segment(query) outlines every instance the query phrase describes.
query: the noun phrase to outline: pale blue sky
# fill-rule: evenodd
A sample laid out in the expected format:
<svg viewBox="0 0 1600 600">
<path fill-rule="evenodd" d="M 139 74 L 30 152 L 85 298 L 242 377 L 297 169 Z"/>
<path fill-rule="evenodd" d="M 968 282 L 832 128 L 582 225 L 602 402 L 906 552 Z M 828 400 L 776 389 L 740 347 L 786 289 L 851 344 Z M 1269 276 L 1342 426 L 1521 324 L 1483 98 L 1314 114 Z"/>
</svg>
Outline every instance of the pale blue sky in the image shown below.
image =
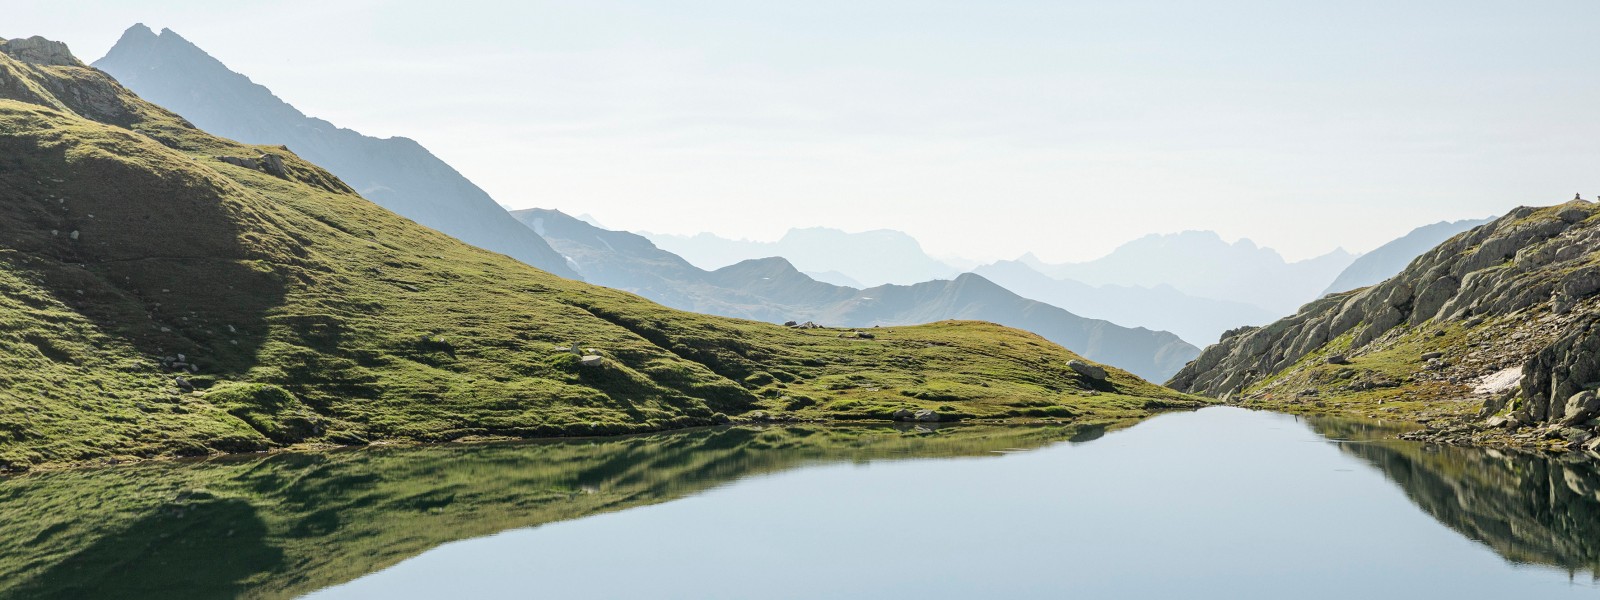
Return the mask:
<svg viewBox="0 0 1600 600">
<path fill-rule="evenodd" d="M 658 1 L 490 2 L 294 1 L 265 3 L 12 1 L 0 26 L 3 38 L 37 34 L 68 42 L 86 61 L 98 58 L 132 22 L 171 28 L 308 113 L 369 134 L 415 137 L 511 207 L 541 206 L 594 215 L 611 227 L 681 233 L 708 230 L 733 237 L 774 238 L 791 225 L 900 229 L 914 234 L 935 253 L 1007 259 L 1030 249 L 1048 260 L 1091 258 L 1144 233 L 1208 228 L 1305 257 L 1341 246 L 1362 252 L 1423 223 L 1499 213 L 1519 204 L 1546 204 L 1600 192 L 1600 2 L 1583 1 L 1394 1 L 846 2 Z"/>
</svg>

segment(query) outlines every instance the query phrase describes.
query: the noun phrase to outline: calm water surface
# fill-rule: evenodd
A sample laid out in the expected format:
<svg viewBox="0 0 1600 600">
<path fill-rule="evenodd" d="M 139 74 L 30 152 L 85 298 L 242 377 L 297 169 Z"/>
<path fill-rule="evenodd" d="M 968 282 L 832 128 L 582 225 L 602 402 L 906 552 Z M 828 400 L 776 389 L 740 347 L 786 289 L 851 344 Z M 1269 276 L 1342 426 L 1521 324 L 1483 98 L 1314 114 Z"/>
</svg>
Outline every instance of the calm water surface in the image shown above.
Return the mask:
<svg viewBox="0 0 1600 600">
<path fill-rule="evenodd" d="M 275 457 L 242 461 L 31 477 L 0 484 L 0 526 L 24 539 L 3 545 L 2 595 L 26 597 L 595 598 L 1533 598 L 1600 597 L 1592 575 L 1600 559 L 1600 475 L 1591 463 L 1380 441 L 1367 426 L 1224 408 L 1165 415 L 1122 430 L 955 427 L 928 434 L 883 428 L 729 429 L 599 441 L 434 448 Z"/>
</svg>

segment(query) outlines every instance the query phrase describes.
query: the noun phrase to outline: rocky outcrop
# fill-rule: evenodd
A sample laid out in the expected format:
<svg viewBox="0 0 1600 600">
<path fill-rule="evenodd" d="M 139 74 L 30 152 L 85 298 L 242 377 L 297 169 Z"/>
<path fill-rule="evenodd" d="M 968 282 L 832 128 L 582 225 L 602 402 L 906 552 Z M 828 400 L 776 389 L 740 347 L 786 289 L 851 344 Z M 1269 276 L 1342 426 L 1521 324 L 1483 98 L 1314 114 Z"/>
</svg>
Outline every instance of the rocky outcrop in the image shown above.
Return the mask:
<svg viewBox="0 0 1600 600">
<path fill-rule="evenodd" d="M 81 62 L 73 56 L 65 43 L 46 39 L 38 36 L 8 40 L 0 39 L 0 51 L 24 63 L 45 66 L 82 66 Z"/>
<path fill-rule="evenodd" d="M 1306 305 L 1294 315 L 1264 327 L 1231 332 L 1171 378 L 1169 385 L 1180 390 L 1219 397 L 1249 391 L 1252 386 L 1282 375 L 1310 354 L 1321 353 L 1318 366 L 1360 363 L 1363 356 L 1398 347 L 1401 340 L 1425 348 L 1412 356 L 1418 371 L 1413 379 L 1463 384 L 1523 363 L 1522 402 L 1511 404 L 1531 422 L 1551 422 L 1564 418 L 1567 398 L 1600 380 L 1600 335 L 1592 327 L 1600 278 L 1600 220 L 1592 218 L 1600 208 L 1588 202 L 1575 201 L 1547 208 L 1522 207 L 1497 220 L 1453 237 L 1417 259 L 1397 276 L 1375 286 L 1326 297 Z M 1446 339 L 1446 330 L 1466 333 Z"/>
</svg>

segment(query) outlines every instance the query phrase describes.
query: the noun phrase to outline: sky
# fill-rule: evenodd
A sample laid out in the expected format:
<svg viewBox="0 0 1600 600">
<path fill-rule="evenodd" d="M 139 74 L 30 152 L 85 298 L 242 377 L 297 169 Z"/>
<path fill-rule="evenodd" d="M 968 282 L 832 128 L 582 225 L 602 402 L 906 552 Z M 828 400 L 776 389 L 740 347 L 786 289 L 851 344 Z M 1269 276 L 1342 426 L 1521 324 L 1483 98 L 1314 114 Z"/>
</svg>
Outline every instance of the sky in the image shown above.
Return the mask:
<svg viewBox="0 0 1600 600">
<path fill-rule="evenodd" d="M 173 30 L 306 113 L 370 135 L 415 138 L 510 208 L 542 207 L 591 214 L 611 228 L 771 240 L 791 227 L 828 226 L 853 231 L 887 228 L 910 232 L 933 254 L 992 261 L 1032 251 L 1047 261 L 1089 260 L 1141 235 L 1208 228 L 1229 239 L 1248 238 L 1298 260 L 1341 248 L 1363 252 L 1429 222 L 1490 216 L 1520 206 L 1600 196 L 1600 4 L 1592 0 L 1448 1 L 1123 0 L 1118 2 L 885 0 L 758 2 L 749 0 L 438 2 L 289 0 L 277 2 L 8 0 L 0 38 L 40 35 L 66 42 L 85 62 L 97 59 L 135 22 Z"/>
</svg>

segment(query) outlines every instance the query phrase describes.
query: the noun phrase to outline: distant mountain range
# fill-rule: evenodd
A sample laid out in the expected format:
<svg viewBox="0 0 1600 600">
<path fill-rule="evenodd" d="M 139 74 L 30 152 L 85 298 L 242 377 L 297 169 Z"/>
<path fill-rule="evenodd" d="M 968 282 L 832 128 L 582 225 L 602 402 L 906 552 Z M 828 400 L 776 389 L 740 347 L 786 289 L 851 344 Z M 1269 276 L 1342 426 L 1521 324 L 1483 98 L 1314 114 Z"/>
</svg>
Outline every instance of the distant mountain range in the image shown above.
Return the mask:
<svg viewBox="0 0 1600 600">
<path fill-rule="evenodd" d="M 1454 236 L 1490 222 L 1491 218 L 1437 223 L 1417 228 L 1402 237 L 1385 244 L 1355 260 L 1323 291 L 1323 295 L 1348 291 L 1377 284 L 1400 273 L 1417 257 Z"/>
<path fill-rule="evenodd" d="M 821 274 L 835 281 L 852 281 L 859 285 L 910 284 L 935 279 L 951 279 L 962 271 L 926 254 L 917 240 L 908 234 L 892 230 L 878 230 L 855 233 L 830 228 L 814 227 L 792 229 L 776 242 L 765 242 L 726 239 L 709 233 L 686 236 L 640 232 L 659 247 L 676 254 L 704 269 L 716 269 L 746 260 L 782 256 L 802 271 Z"/>
<path fill-rule="evenodd" d="M 1278 315 L 1291 314 L 1302 305 L 1317 298 L 1328 283 L 1356 259 L 1355 255 L 1339 249 L 1319 257 L 1295 262 L 1287 262 L 1277 251 L 1259 246 L 1246 238 L 1230 244 L 1212 231 L 1187 231 L 1182 233 L 1148 235 L 1118 247 L 1109 255 L 1092 261 L 1062 264 L 1046 264 L 1030 254 L 1018 260 L 1044 274 L 1059 279 L 1068 279 L 1097 286 L 1106 285 L 1153 287 L 1167 285 L 1186 294 L 1203 298 L 1256 305 Z"/>
<path fill-rule="evenodd" d="M 1094 360 L 1109 363 L 1150 379 L 1163 379 L 1198 354 L 1198 349 L 1170 332 L 1124 327 L 1103 320 L 1084 318 L 1055 306 L 1022 297 L 976 274 L 960 274 L 952 280 L 931 280 L 909 285 L 882 285 L 863 289 L 820 282 L 800 271 L 786 259 L 777 257 L 749 259 L 708 272 L 657 246 L 642 235 L 599 228 L 555 210 L 531 209 L 511 213 L 569 258 L 587 281 L 639 294 L 672 307 L 706 313 L 776 322 L 788 320 L 857 327 L 895 326 L 949 319 L 978 319 L 1029 330 Z"/>
<path fill-rule="evenodd" d="M 1072 280 L 1052 278 L 1019 261 L 1002 261 L 976 268 L 974 272 L 1024 297 L 1058 306 L 1077 314 L 1105 319 L 1120 324 L 1132 324 L 1172 332 L 1192 343 L 1204 345 L 1216 342 L 1223 332 L 1240 326 L 1264 324 L 1282 316 L 1265 308 L 1248 303 L 1196 297 L 1164 284 L 1151 287 L 1112 285 L 1095 286 Z"/>
<path fill-rule="evenodd" d="M 234 72 L 180 35 L 164 28 L 159 35 L 140 23 L 128 29 L 107 55 L 93 64 L 142 97 L 175 112 L 198 127 L 221 136 L 251 144 L 280 145 L 325 168 L 373 202 L 414 221 L 481 248 L 505 254 L 540 269 L 569 278 L 578 276 L 546 242 L 515 221 L 486 193 L 414 140 L 398 137 L 379 140 L 305 115 L 244 75 Z"/>
<path fill-rule="evenodd" d="M 970 277 L 946 262 L 929 256 L 914 237 L 891 229 L 853 233 L 822 227 L 792 229 L 776 242 L 734 241 L 709 234 L 686 236 L 610 232 L 589 214 L 574 218 L 552 211 L 519 211 L 514 219 L 484 192 L 417 143 L 405 138 L 376 139 L 309 117 L 171 31 L 135 26 L 96 64 L 133 91 L 173 109 L 200 127 L 246 142 L 284 146 L 329 169 L 369 199 L 423 225 L 556 274 L 632 291 L 676 308 L 768 321 L 808 320 L 852 326 L 895 325 L 951 318 L 978 318 L 1028 329 L 1085 354 L 1152 379 L 1165 379 L 1198 351 L 1183 339 L 1207 344 L 1236 326 L 1261 324 L 1291 312 L 1329 286 L 1364 285 L 1402 268 L 1409 257 L 1473 223 L 1441 224 L 1420 229 L 1361 260 L 1343 250 L 1292 264 L 1276 252 L 1245 240 L 1229 244 L 1212 231 L 1151 235 L 1123 245 L 1104 258 L 1073 264 L 1046 264 L 1032 256 L 976 267 Z"/>
</svg>

